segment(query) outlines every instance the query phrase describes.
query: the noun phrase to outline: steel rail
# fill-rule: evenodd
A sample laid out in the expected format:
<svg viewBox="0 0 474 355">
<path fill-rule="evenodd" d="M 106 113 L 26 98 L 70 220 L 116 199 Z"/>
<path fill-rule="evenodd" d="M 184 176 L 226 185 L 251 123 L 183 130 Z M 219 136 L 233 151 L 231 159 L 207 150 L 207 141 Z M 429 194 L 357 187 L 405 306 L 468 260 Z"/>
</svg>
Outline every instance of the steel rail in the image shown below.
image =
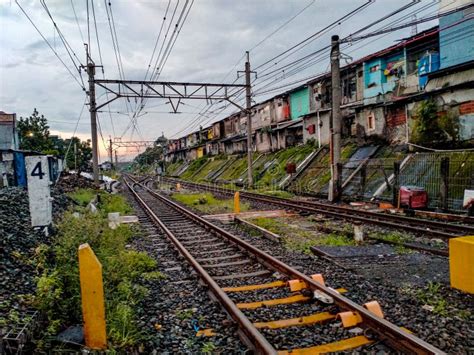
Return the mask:
<svg viewBox="0 0 474 355">
<path fill-rule="evenodd" d="M 185 258 L 211 290 L 214 295 L 233 319 L 239 326 L 259 353 L 266 354 L 275 354 L 278 352 L 255 327 L 236 305 L 219 286 L 174 235 L 163 223 L 159 218 L 126 180 L 125 183 L 136 199 L 152 219 L 165 233 L 178 250 Z M 133 186 L 138 185 L 150 192 L 148 188 L 130 177 L 133 182 Z"/>
<path fill-rule="evenodd" d="M 378 335 L 380 340 L 388 342 L 392 347 L 409 353 L 422 354 L 444 354 L 444 352 L 419 338 L 384 319 L 377 316 L 358 304 L 343 296 L 334 290 L 315 281 L 311 278 L 250 244 L 208 221 L 171 200 L 159 194 L 142 184 L 139 184 L 152 195 L 206 228 L 207 229 L 227 239 L 245 250 L 254 256 L 264 264 L 269 265 L 277 271 L 290 277 L 304 281 L 309 288 L 313 291 L 319 291 L 331 297 L 338 306 L 344 309 L 359 313 L 363 321 L 364 325 L 368 327 Z M 220 288 L 205 271 L 200 266 L 200 268 L 209 278 L 209 282 L 216 286 L 216 292 Z M 193 257 L 189 255 L 190 259 L 197 263 Z"/>
<path fill-rule="evenodd" d="M 378 213 L 379 212 L 366 211 L 354 209 L 342 206 L 334 206 L 317 202 L 301 201 L 293 201 L 288 199 L 272 196 L 268 196 L 256 193 L 244 191 L 239 191 L 241 197 L 266 203 L 271 203 L 302 211 L 325 214 L 334 217 L 347 219 L 371 224 L 375 224 L 392 228 L 406 230 L 417 233 L 428 233 L 432 235 L 448 239 L 462 235 L 467 235 L 474 234 L 474 227 L 463 225 L 456 225 L 435 221 L 426 221 L 411 217 Z M 168 178 L 161 178 L 167 181 L 178 182 L 183 185 L 226 194 L 232 194 L 236 191 L 230 189 L 185 181 L 180 179 Z M 438 230 L 430 229 L 432 228 L 438 228 Z"/>
</svg>

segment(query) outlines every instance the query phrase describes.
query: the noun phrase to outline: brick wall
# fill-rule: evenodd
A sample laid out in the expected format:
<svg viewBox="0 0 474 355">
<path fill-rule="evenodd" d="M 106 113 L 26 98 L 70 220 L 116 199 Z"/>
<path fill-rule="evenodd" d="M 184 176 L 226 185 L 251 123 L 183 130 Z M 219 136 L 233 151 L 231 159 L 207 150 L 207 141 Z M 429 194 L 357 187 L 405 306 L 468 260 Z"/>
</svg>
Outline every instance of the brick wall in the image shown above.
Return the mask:
<svg viewBox="0 0 474 355">
<path fill-rule="evenodd" d="M 407 120 L 405 109 L 402 105 L 401 107 L 399 107 L 393 108 L 388 110 L 387 115 L 387 126 L 389 127 L 393 127 L 405 124 Z"/>
<path fill-rule="evenodd" d="M 459 111 L 460 115 L 464 115 L 472 113 L 474 113 L 474 99 L 473 101 L 469 101 L 461 104 L 459 107 Z"/>
</svg>

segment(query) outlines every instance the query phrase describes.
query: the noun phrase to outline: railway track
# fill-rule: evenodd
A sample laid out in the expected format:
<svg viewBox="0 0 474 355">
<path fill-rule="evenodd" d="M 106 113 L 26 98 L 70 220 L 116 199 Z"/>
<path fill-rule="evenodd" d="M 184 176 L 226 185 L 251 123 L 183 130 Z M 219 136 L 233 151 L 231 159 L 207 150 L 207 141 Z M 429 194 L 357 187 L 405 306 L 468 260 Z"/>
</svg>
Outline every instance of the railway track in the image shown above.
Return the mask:
<svg viewBox="0 0 474 355">
<path fill-rule="evenodd" d="M 328 204 L 311 201 L 298 201 L 251 192 L 244 191 L 240 191 L 240 197 L 253 201 L 271 204 L 281 207 L 305 212 L 322 214 L 331 217 L 356 222 L 406 231 L 420 235 L 428 235 L 445 239 L 461 236 L 470 235 L 474 235 L 474 226 L 455 224 L 391 214 L 356 209 L 344 206 Z M 180 183 L 183 187 L 187 187 L 214 192 L 226 195 L 232 195 L 236 192 L 233 190 L 216 186 L 190 182 L 174 178 L 166 178 L 162 177 L 163 181 L 175 184 Z"/>
<path fill-rule="evenodd" d="M 344 289 L 336 290 L 325 285 L 323 275 L 308 276 L 206 220 L 164 196 L 151 190 L 143 184 L 128 176 L 123 179 L 135 199 L 154 223 L 161 228 L 180 253 L 185 258 L 222 306 L 239 327 L 239 331 L 244 342 L 257 353 L 268 354 L 312 354 L 316 353 L 345 351 L 362 348 L 367 350 L 376 345 L 383 345 L 397 352 L 424 354 L 439 354 L 443 352 L 396 325 L 384 319 L 378 304 L 372 302 L 362 306 L 343 296 Z M 322 332 L 314 335 L 318 342 L 299 348 L 297 340 L 291 348 L 278 348 L 279 332 L 291 327 L 309 327 L 316 332 Z M 285 319 L 254 319 L 259 309 L 273 307 L 285 307 Z M 305 339 L 305 345 L 312 339 Z M 266 299 L 262 300 L 262 292 Z M 358 330 L 354 336 L 354 329 Z"/>
</svg>

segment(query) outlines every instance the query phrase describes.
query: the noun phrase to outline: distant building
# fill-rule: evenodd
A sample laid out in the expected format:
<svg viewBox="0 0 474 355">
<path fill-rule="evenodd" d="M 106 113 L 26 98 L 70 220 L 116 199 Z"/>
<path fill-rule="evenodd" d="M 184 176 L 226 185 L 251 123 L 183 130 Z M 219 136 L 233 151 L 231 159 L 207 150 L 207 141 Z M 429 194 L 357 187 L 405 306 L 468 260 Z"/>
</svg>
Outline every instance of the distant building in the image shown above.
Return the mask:
<svg viewBox="0 0 474 355">
<path fill-rule="evenodd" d="M 18 133 L 16 125 L 16 113 L 8 114 L 0 110 L 0 150 L 8 150 L 10 149 L 15 150 L 19 149 L 19 142 Z"/>
</svg>

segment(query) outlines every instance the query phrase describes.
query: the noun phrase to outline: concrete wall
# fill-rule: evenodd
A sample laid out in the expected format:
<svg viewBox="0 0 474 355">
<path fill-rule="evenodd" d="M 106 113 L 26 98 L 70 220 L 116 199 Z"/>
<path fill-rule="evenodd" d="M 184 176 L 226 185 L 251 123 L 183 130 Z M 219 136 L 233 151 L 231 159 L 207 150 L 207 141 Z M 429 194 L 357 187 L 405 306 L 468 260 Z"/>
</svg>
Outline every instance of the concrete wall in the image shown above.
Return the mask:
<svg viewBox="0 0 474 355">
<path fill-rule="evenodd" d="M 366 107 L 356 114 L 355 121 L 357 136 L 359 138 L 363 138 L 371 136 L 384 136 L 386 124 L 385 121 L 384 109 L 381 107 Z"/>
<path fill-rule="evenodd" d="M 305 117 L 303 121 L 303 140 L 306 144 L 311 138 L 318 142 L 318 123 L 317 114 L 313 114 Z M 321 143 L 323 145 L 329 144 L 330 138 L 330 128 L 329 130 L 330 122 L 330 112 L 320 112 L 320 119 L 321 125 L 320 129 Z M 308 129 L 313 124 L 315 128 L 314 134 L 311 134 Z"/>
<path fill-rule="evenodd" d="M 282 122 L 287 120 L 290 119 L 290 108 L 288 102 L 286 98 L 279 97 L 274 99 L 273 103 L 274 103 L 275 116 L 274 121 L 276 123 Z"/>
<path fill-rule="evenodd" d="M 272 122 L 272 109 L 271 111 L 272 101 L 261 105 L 258 105 L 255 110 L 257 112 L 252 115 L 252 130 L 254 131 L 260 129 L 260 128 L 270 126 Z"/>
<path fill-rule="evenodd" d="M 268 132 L 259 131 L 257 132 L 256 133 L 256 150 L 259 152 L 268 152 L 272 150 L 272 143 L 271 134 Z"/>
</svg>

